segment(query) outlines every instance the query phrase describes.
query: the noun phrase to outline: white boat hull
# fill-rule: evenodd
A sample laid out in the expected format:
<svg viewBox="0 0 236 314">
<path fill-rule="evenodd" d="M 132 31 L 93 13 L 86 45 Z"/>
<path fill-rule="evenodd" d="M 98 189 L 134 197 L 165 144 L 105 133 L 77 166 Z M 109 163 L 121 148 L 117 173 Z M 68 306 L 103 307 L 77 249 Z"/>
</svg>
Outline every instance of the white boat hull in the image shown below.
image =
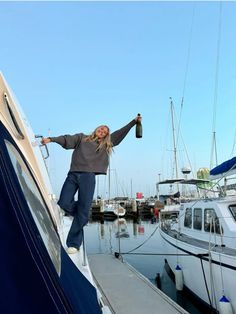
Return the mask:
<svg viewBox="0 0 236 314">
<path fill-rule="evenodd" d="M 169 235 L 160 228 L 160 233 L 163 240 L 164 247 L 164 251 L 167 255 L 166 258 L 173 273 L 177 264 L 182 268 L 184 281 L 185 286 L 198 297 L 210 306 L 216 309 L 219 309 L 219 301 L 223 295 L 226 295 L 230 302 L 235 312 L 236 312 L 236 301 L 235 297 L 236 285 L 236 256 L 223 254 L 211 251 L 209 256 L 209 251 L 206 249 L 180 241 Z"/>
</svg>

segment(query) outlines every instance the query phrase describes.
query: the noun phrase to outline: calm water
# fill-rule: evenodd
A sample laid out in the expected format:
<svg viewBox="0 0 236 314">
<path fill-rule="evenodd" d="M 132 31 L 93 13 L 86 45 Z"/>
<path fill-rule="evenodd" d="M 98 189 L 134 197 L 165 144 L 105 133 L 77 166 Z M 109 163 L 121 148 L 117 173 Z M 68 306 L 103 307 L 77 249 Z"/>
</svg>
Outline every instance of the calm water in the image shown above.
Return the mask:
<svg viewBox="0 0 236 314">
<path fill-rule="evenodd" d="M 175 288 L 175 284 L 167 272 L 168 270 L 165 264 L 164 257 L 164 251 L 158 229 L 158 224 L 150 220 L 135 222 L 131 220 L 120 219 L 120 223 L 118 225 L 118 220 L 114 221 L 104 221 L 104 223 L 97 221 L 90 221 L 88 225 L 85 229 L 85 240 L 88 254 L 103 253 L 113 253 L 117 252 L 126 253 L 132 250 L 132 254 L 122 254 L 124 259 L 146 277 L 155 285 L 157 273 L 160 273 L 161 283 L 161 290 L 184 308 L 190 313 L 196 314 L 199 313 L 207 313 L 206 309 L 200 308 L 198 302 L 185 292 L 177 292 Z M 122 236 L 118 237 L 117 231 Z"/>
</svg>

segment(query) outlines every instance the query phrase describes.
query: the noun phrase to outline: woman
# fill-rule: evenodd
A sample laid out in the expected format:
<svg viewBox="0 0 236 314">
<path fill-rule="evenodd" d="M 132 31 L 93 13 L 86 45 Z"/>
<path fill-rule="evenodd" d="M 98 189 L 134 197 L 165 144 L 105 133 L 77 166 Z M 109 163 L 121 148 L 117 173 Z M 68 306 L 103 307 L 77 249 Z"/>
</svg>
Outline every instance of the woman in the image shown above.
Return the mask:
<svg viewBox="0 0 236 314">
<path fill-rule="evenodd" d="M 139 121 L 141 121 L 141 117 L 138 116 L 122 128 L 110 134 L 108 126 L 104 125 L 98 126 L 91 135 L 86 135 L 82 133 L 71 135 L 66 135 L 55 137 L 42 138 L 42 144 L 54 142 L 66 149 L 74 149 L 71 161 L 70 169 L 62 188 L 58 204 L 67 214 L 74 216 L 74 217 L 67 239 L 66 243 L 68 247 L 68 253 L 71 254 L 75 253 L 79 250 L 83 237 L 83 227 L 87 224 L 95 187 L 95 175 L 106 174 L 109 162 L 109 156 L 112 152 L 113 147 L 119 144 L 124 138 L 132 127 Z M 78 190 L 78 200 L 75 202 L 74 197 Z"/>
</svg>

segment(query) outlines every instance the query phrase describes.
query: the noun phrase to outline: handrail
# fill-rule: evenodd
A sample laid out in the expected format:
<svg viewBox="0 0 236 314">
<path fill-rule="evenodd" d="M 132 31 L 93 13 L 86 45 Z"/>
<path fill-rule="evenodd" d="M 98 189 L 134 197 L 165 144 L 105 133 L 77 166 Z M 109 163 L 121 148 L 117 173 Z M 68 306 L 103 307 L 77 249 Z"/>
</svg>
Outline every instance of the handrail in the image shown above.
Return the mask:
<svg viewBox="0 0 236 314">
<path fill-rule="evenodd" d="M 40 144 L 40 147 L 45 146 L 46 151 L 47 155 L 42 157 L 45 159 L 47 159 L 49 156 L 49 152 L 48 148 L 46 144 Z M 43 136 L 41 135 L 35 135 L 35 138 L 43 138 Z"/>
</svg>

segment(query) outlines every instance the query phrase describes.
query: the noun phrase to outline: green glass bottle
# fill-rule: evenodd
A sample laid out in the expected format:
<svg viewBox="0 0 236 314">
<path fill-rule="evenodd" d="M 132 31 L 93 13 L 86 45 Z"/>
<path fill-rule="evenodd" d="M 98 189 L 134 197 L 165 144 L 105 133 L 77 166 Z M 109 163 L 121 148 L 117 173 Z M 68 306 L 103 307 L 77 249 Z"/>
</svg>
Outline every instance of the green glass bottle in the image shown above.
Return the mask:
<svg viewBox="0 0 236 314">
<path fill-rule="evenodd" d="M 136 126 L 136 138 L 142 138 L 142 125 L 141 121 L 137 121 Z M 139 113 L 138 116 L 141 116 Z"/>
</svg>

